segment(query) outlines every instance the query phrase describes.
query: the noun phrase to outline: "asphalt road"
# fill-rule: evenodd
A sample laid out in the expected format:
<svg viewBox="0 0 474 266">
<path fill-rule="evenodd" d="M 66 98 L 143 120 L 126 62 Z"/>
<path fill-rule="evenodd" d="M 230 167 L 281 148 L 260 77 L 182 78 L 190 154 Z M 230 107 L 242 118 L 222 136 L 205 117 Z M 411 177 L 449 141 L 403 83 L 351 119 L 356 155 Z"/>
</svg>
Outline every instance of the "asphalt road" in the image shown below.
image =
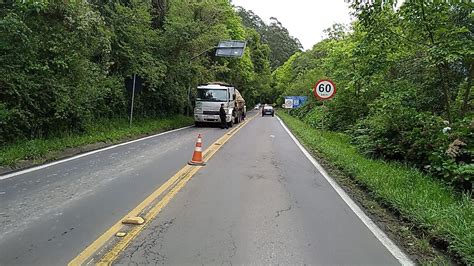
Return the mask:
<svg viewBox="0 0 474 266">
<path fill-rule="evenodd" d="M 157 264 L 180 265 L 215 264 L 248 264 L 267 265 L 271 264 L 298 265 L 306 264 L 319 265 L 399 265 L 400 263 L 361 221 L 296 145 L 275 117 L 258 117 L 241 130 L 219 150 L 219 156 L 212 158 L 204 168 L 196 174 L 158 216 L 130 245 L 118 258 L 116 264 Z"/>
<path fill-rule="evenodd" d="M 298 147 L 275 117 L 256 117 L 231 138 L 187 184 L 118 257 L 115 264 L 159 264 L 182 265 L 211 264 L 304 264 L 327 265 L 399 265 L 400 262 L 363 222 Z M 216 128 L 190 128 L 122 146 L 0 181 L 1 216 L 0 221 L 0 265 L 25 264 L 64 265 L 174 174 L 190 159 L 197 133 L 204 133 L 204 149 L 227 131 Z"/>
<path fill-rule="evenodd" d="M 191 158 L 198 133 L 203 133 L 204 148 L 226 132 L 218 128 L 190 128 L 185 129 L 121 146 L 31 172 L 0 180 L 0 265 L 65 265 L 103 232 L 137 205 L 153 191 L 161 185 L 186 164 Z"/>
</svg>

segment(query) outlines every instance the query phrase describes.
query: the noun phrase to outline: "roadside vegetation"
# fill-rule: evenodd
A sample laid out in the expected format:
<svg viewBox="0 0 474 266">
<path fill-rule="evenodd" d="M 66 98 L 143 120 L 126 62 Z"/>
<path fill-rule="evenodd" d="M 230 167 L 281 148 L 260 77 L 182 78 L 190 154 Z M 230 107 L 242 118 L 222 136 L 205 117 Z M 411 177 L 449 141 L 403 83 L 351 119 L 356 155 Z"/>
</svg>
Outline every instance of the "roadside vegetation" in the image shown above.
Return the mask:
<svg viewBox="0 0 474 266">
<path fill-rule="evenodd" d="M 473 110 L 474 44 L 474 22 L 472 14 L 473 4 L 465 2 L 434 2 L 421 0 L 417 1 L 405 1 L 398 9 L 393 1 L 354 2 L 351 7 L 357 20 L 351 25 L 336 24 L 326 30 L 326 38 L 305 52 L 297 52 L 273 72 L 273 102 L 279 107 L 283 102 L 283 96 L 304 95 L 310 99 L 303 107 L 286 112 L 281 112 L 280 116 L 309 149 L 326 159 L 368 189 L 377 200 L 427 234 L 432 245 L 446 246 L 450 253 L 467 265 L 474 265 L 474 208 L 472 199 L 474 176 L 474 114 Z M 312 93 L 312 88 L 319 79 L 331 79 L 336 83 L 337 93 L 334 98 L 323 103 L 316 100 Z"/>
<path fill-rule="evenodd" d="M 393 210 L 399 213 L 401 217 L 410 221 L 426 234 L 433 243 L 443 241 L 448 244 L 449 251 L 468 265 L 472 265 L 474 261 L 474 204 L 469 196 L 458 193 L 416 169 L 400 163 L 368 158 L 358 152 L 356 147 L 350 144 L 350 137 L 345 134 L 317 129 L 300 120 L 289 115 L 281 110 L 278 114 L 294 133 L 310 151 L 323 157 L 334 166 L 370 190 L 373 196 Z"/>
<path fill-rule="evenodd" d="M 80 147 L 85 145 L 101 143 L 108 145 L 120 142 L 124 140 L 136 138 L 138 136 L 153 134 L 178 128 L 193 124 L 193 118 L 181 115 L 175 115 L 164 118 L 142 119 L 134 122 L 133 126 L 129 128 L 129 121 L 125 119 L 108 120 L 88 125 L 84 132 L 80 134 L 74 133 L 65 133 L 55 137 L 39 139 L 34 139 L 4 146 L 0 150 L 0 165 L 15 166 L 20 160 L 29 160 L 37 163 L 41 163 L 47 160 L 57 159 L 57 157 L 63 149 Z M 82 152 L 88 150 L 78 150 Z"/>
<path fill-rule="evenodd" d="M 125 122 L 130 111 L 131 92 L 125 90 L 124 80 L 136 73 L 143 81 L 143 89 L 135 94 L 134 119 L 145 121 L 160 131 L 159 121 L 163 118 L 173 119 L 178 114 L 186 114 L 193 110 L 188 99 L 188 89 L 200 83 L 218 80 L 237 85 L 250 107 L 256 102 L 262 93 L 270 91 L 271 79 L 270 54 L 279 60 L 271 64 L 275 67 L 287 60 L 301 46 L 280 23 L 272 25 L 265 35 L 266 39 L 273 40 L 278 36 L 290 40 L 285 44 L 280 44 L 279 51 L 271 51 L 268 44 L 256 30 L 245 27 L 236 9 L 226 0 L 213 0 L 209 1 L 187 0 L 53 1 L 28 1 L 0 1 L 0 158 L 0 164 L 13 164 L 19 159 L 37 158 L 49 150 L 57 150 L 104 139 L 94 137 L 86 141 L 88 135 L 98 133 L 94 128 L 99 125 L 106 125 L 110 130 L 108 134 L 142 134 L 141 130 L 129 129 Z M 241 59 L 216 58 L 212 49 L 220 40 L 247 40 L 247 49 Z M 195 96 L 191 89 L 191 102 Z"/>
<path fill-rule="evenodd" d="M 438 2 L 422 1 L 405 1 L 397 10 L 390 1 L 352 4 L 353 11 L 358 20 L 350 26 L 336 24 L 326 31 L 326 38 L 313 46 L 311 50 L 295 54 L 273 73 L 275 102 L 280 106 L 285 95 L 308 95 L 310 100 L 307 104 L 291 113 L 312 127 L 338 132 L 345 132 L 358 151 L 369 157 L 410 164 L 459 191 L 472 193 L 474 178 L 474 134 L 473 92 L 474 62 L 474 22 L 472 14 L 473 3 L 461 2 Z M 317 81 L 324 78 L 332 79 L 336 83 L 337 91 L 335 98 L 324 103 L 316 101 L 311 90 Z"/>
</svg>

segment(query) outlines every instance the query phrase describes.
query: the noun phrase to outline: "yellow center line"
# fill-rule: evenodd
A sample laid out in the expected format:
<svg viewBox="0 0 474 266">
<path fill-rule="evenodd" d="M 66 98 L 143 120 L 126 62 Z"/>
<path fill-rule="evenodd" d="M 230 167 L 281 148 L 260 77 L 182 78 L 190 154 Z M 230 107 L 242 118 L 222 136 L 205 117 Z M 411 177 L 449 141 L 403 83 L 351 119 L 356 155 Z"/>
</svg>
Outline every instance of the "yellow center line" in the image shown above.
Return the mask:
<svg viewBox="0 0 474 266">
<path fill-rule="evenodd" d="M 143 225 L 135 226 L 128 232 L 126 236 L 113 246 L 102 258 L 98 264 L 111 264 L 118 256 L 140 232 L 148 224 L 154 219 L 169 202 L 185 185 L 202 166 L 192 166 L 186 165 L 136 207 L 126 215 L 118 221 L 78 255 L 74 259 L 70 261 L 68 265 L 83 265 L 88 259 L 91 263 L 91 257 L 94 255 L 118 232 L 123 228 L 122 220 L 130 217 L 137 216 L 165 192 L 168 191 L 159 202 L 150 209 L 144 216 L 145 222 Z M 224 144 L 244 126 L 250 121 L 258 115 L 257 114 L 233 129 L 209 146 L 203 154 L 204 161 L 208 161 Z"/>
</svg>

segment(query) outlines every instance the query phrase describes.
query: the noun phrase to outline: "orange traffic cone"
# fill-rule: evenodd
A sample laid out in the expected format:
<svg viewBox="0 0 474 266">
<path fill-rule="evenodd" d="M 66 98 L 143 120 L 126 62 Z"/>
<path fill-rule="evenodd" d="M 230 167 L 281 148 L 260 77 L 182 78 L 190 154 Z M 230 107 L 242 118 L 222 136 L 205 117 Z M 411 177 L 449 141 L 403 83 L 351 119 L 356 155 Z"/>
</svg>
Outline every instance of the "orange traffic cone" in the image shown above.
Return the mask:
<svg viewBox="0 0 474 266">
<path fill-rule="evenodd" d="M 192 160 L 187 163 L 190 165 L 196 165 L 201 166 L 205 165 L 205 164 L 202 158 L 202 141 L 201 136 L 199 133 L 198 137 L 193 155 Z"/>
</svg>

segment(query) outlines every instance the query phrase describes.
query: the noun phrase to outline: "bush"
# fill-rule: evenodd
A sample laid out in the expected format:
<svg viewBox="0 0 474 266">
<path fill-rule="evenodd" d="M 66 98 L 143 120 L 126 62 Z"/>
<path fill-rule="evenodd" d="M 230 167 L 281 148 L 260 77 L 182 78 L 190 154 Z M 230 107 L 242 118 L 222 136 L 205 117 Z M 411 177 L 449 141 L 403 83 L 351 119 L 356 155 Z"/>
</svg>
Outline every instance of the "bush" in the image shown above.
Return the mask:
<svg viewBox="0 0 474 266">
<path fill-rule="evenodd" d="M 302 119 L 304 122 L 314 128 L 323 129 L 324 129 L 325 116 L 324 112 L 325 108 L 323 106 L 319 105 L 320 106 L 316 106 L 309 111 Z"/>
<path fill-rule="evenodd" d="M 462 190 L 472 192 L 474 179 L 473 149 L 472 145 L 473 141 L 473 118 L 467 118 L 453 124 L 448 132 L 446 132 L 448 143 L 438 147 L 430 154 L 429 158 L 430 164 L 424 168 L 431 174 L 442 178 L 455 186 L 464 189 Z"/>
<path fill-rule="evenodd" d="M 352 143 L 356 145 L 359 151 L 368 156 L 406 162 L 430 173 L 459 188 L 470 191 L 472 187 L 473 173 L 472 154 L 468 146 L 472 139 L 467 119 L 449 126 L 447 122 L 432 114 L 418 111 L 414 108 L 406 105 L 403 101 L 403 97 L 384 96 L 374 104 L 372 113 L 365 119 L 358 122 L 352 129 Z"/>
<path fill-rule="evenodd" d="M 350 129 L 361 118 L 366 116 L 368 112 L 367 101 L 364 95 L 356 96 L 355 97 L 354 93 L 348 90 L 340 90 L 335 98 L 325 103 L 326 108 L 324 114 L 325 118 L 325 128 L 330 130 L 341 131 L 345 131 Z"/>
<path fill-rule="evenodd" d="M 314 100 L 309 100 L 309 101 L 299 108 L 295 109 L 290 109 L 289 112 L 291 115 L 300 119 L 304 118 L 317 104 Z"/>
<path fill-rule="evenodd" d="M 356 124 L 352 133 L 353 141 L 362 153 L 375 157 L 382 157 L 387 159 L 403 161 L 412 161 L 421 166 L 429 164 L 428 157 L 430 153 L 437 145 L 444 144 L 447 138 L 443 135 L 442 130 L 444 126 L 442 120 L 426 113 L 418 113 L 412 109 L 400 107 L 401 108 L 374 114 Z"/>
</svg>

